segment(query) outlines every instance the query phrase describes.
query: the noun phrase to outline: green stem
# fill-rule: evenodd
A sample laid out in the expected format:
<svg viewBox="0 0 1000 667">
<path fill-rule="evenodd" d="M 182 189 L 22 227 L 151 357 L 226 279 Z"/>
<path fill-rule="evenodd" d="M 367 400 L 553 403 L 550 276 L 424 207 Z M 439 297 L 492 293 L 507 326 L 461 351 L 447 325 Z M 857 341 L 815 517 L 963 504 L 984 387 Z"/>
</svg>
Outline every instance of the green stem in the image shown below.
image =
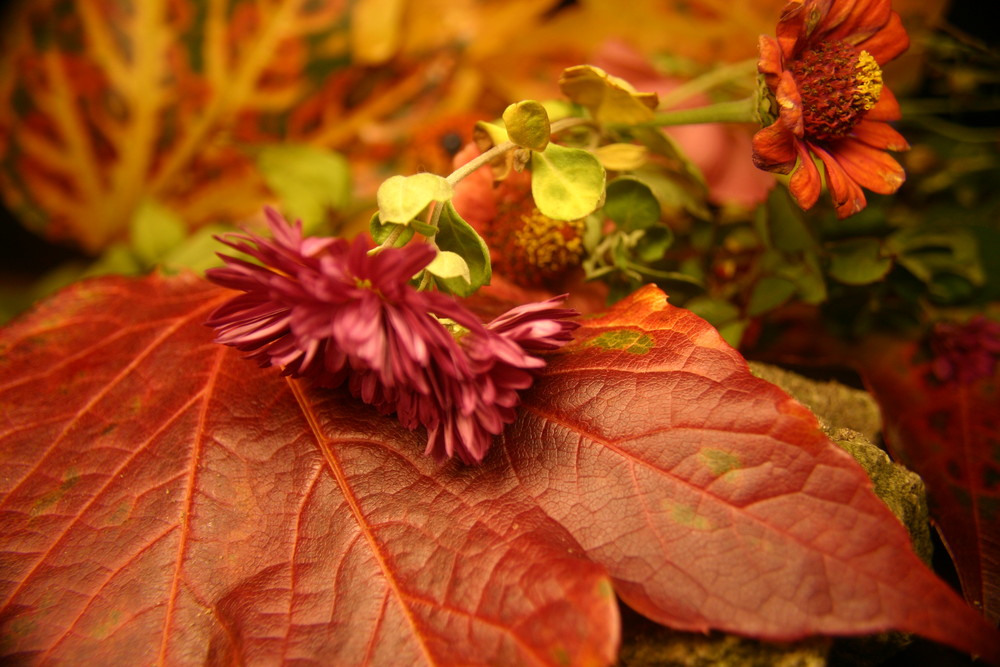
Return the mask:
<svg viewBox="0 0 1000 667">
<path fill-rule="evenodd" d="M 368 251 L 367 255 L 373 255 L 378 253 L 385 248 L 394 247 L 394 245 L 403 232 L 404 226 L 400 225 L 396 225 L 390 232 L 390 233 L 382 243 Z"/>
<path fill-rule="evenodd" d="M 715 123 L 752 123 L 758 121 L 756 113 L 756 100 L 752 97 L 746 99 L 720 103 L 703 107 L 660 112 L 655 114 L 652 120 L 634 125 L 651 127 Z M 629 125 L 620 125 L 619 127 L 627 128 Z"/>
<path fill-rule="evenodd" d="M 659 104 L 661 108 L 668 109 L 693 96 L 707 91 L 720 85 L 746 77 L 751 76 L 756 70 L 758 60 L 754 58 L 712 70 L 680 85 L 660 98 Z"/>
<path fill-rule="evenodd" d="M 471 174 L 484 165 L 489 163 L 506 153 L 518 147 L 512 142 L 509 141 L 496 145 L 468 162 L 457 169 L 445 179 L 453 186 Z"/>
</svg>

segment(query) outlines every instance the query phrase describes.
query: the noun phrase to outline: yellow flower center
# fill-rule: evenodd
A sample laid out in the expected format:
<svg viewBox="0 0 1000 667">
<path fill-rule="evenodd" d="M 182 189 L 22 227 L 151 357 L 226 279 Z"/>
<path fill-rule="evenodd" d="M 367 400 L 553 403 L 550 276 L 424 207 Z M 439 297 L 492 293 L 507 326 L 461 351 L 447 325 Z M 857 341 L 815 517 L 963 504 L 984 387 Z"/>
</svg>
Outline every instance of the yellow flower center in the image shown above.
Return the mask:
<svg viewBox="0 0 1000 667">
<path fill-rule="evenodd" d="M 514 233 L 514 244 L 521 249 L 524 261 L 544 272 L 558 273 L 579 264 L 583 251 L 581 235 L 583 230 L 583 221 L 557 221 L 543 215 L 535 209 L 531 214 L 522 216 L 523 226 Z"/>
<path fill-rule="evenodd" d="M 495 269 L 522 286 L 534 288 L 547 287 L 560 278 L 568 271 L 580 265 L 584 252 L 582 237 L 584 226 L 583 220 L 567 221 L 555 220 L 543 215 L 533 206 L 528 213 L 520 213 L 511 207 L 498 216 L 498 224 L 487 232 L 487 242 L 495 251 Z"/>
<path fill-rule="evenodd" d="M 883 87 L 881 68 L 869 53 L 844 42 L 824 42 L 803 53 L 791 66 L 792 74 L 798 84 L 802 100 L 802 109 L 806 138 L 822 141 L 836 140 L 846 136 L 878 101 Z"/>
</svg>

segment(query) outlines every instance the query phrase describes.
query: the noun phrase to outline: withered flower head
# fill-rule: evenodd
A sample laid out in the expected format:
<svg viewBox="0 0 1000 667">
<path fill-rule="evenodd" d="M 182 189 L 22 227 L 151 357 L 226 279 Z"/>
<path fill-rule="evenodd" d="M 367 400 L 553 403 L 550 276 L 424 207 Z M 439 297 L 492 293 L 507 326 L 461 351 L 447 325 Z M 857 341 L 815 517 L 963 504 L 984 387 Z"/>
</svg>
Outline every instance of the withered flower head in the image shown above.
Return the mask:
<svg viewBox="0 0 1000 667">
<path fill-rule="evenodd" d="M 862 187 L 881 194 L 893 194 L 906 179 L 903 169 L 885 150 L 905 151 L 909 144 L 886 122 L 900 119 L 900 106 L 883 81 L 881 67 L 905 51 L 910 42 L 898 14 L 891 9 L 890 0 L 792 0 L 783 11 L 776 30 L 777 37 L 760 36 L 758 69 L 777 104 L 777 119 L 754 136 L 753 161 L 760 169 L 791 175 L 790 190 L 801 207 L 809 210 L 817 200 L 823 183 L 812 156 L 822 160 L 828 187 L 840 219 L 861 211 L 867 204 Z"/>
</svg>

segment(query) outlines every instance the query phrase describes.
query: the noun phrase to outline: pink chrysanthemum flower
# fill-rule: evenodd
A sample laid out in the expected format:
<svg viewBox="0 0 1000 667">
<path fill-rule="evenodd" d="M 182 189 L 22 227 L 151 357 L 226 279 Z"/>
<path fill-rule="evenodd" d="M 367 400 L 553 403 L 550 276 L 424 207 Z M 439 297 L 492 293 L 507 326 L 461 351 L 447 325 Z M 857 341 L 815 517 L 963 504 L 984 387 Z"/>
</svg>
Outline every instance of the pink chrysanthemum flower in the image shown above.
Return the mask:
<svg viewBox="0 0 1000 667">
<path fill-rule="evenodd" d="M 407 428 L 427 427 L 429 453 L 440 459 L 456 455 L 467 463 L 482 461 L 495 435 L 514 420 L 519 391 L 532 385 L 531 371 L 546 364 L 528 352 L 553 349 L 567 343 L 576 324 L 563 320 L 576 312 L 555 307 L 557 300 L 517 307 L 486 326 L 449 295 L 415 290 L 408 281 L 432 260 L 436 251 L 427 245 L 413 245 L 368 255 L 369 245 L 362 237 L 352 243 L 336 238 L 303 238 L 300 224 L 290 225 L 271 209 L 266 210 L 273 240 L 252 234 L 234 235 L 219 240 L 232 248 L 258 260 L 260 264 L 220 254 L 227 266 L 206 273 L 212 282 L 243 292 L 215 310 L 206 323 L 216 330 L 216 341 L 244 351 L 262 366 L 281 366 L 284 374 L 310 377 L 323 386 L 337 386 L 349 377 L 350 392 L 387 414 L 395 412 Z"/>
<path fill-rule="evenodd" d="M 990 320 L 981 315 L 977 315 L 964 324 L 952 323 L 939 323 L 935 325 L 930 342 L 935 357 L 931 366 L 932 373 L 942 382 L 955 381 L 964 384 L 969 384 L 983 378 L 992 377 L 1000 356 L 1000 322 Z"/>
<path fill-rule="evenodd" d="M 454 341 L 436 318 L 450 318 L 469 328 L 481 326 L 476 318 L 452 299 L 439 293 L 418 292 L 407 282 L 433 259 L 435 252 L 430 246 L 413 245 L 368 256 L 369 244 L 361 237 L 350 243 L 340 238 L 303 238 L 300 225 L 290 226 L 276 211 L 266 209 L 273 241 L 252 234 L 231 236 L 219 240 L 234 249 L 259 260 L 262 265 L 220 254 L 227 266 L 207 271 L 207 276 L 213 283 L 245 292 L 219 307 L 205 323 L 217 330 L 216 341 L 247 352 L 263 366 L 280 366 L 291 376 L 309 376 L 325 386 L 338 386 L 352 367 L 372 370 L 383 384 L 393 385 L 399 382 L 421 383 L 421 368 L 432 361 L 462 375 L 465 371 L 465 360 L 450 353 Z"/>
<path fill-rule="evenodd" d="M 571 340 L 571 332 L 579 325 L 566 319 L 577 314 L 575 310 L 558 308 L 564 297 L 555 297 L 544 302 L 527 304 L 516 307 L 487 324 L 485 328 L 458 333 L 459 345 L 469 364 L 469 375 L 457 377 L 434 367 L 427 368 L 427 384 L 433 390 L 424 392 L 405 387 L 378 387 L 378 394 L 372 402 L 384 414 L 396 413 L 401 423 L 413 430 L 422 424 L 428 431 L 427 453 L 439 461 L 456 455 L 465 463 L 479 463 L 488 451 L 494 436 L 515 420 L 520 398 L 519 392 L 530 387 L 534 379 L 533 371 L 545 366 L 545 362 L 529 352 L 557 349 Z M 362 374 L 352 376 L 352 384 L 365 382 Z"/>
</svg>

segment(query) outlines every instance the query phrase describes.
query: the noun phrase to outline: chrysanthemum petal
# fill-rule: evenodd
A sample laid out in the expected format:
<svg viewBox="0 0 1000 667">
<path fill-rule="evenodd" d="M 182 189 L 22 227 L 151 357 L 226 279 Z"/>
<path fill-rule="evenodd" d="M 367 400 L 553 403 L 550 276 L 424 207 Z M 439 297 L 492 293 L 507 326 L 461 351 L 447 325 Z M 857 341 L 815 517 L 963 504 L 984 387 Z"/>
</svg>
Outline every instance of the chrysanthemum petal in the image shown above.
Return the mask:
<svg viewBox="0 0 1000 667">
<path fill-rule="evenodd" d="M 887 123 L 866 120 L 862 120 L 853 129 L 850 136 L 874 148 L 896 151 L 904 151 L 911 148 L 903 136 Z"/>
<path fill-rule="evenodd" d="M 814 148 L 816 154 L 823 162 L 828 187 L 839 218 L 844 218 L 863 210 L 867 202 L 861 187 L 848 175 L 834 155 L 820 148 Z"/>
<path fill-rule="evenodd" d="M 801 142 L 796 145 L 799 156 L 799 163 L 790 180 L 789 189 L 798 204 L 802 209 L 807 210 L 814 206 L 822 189 L 822 180 L 809 152 Z"/>
<path fill-rule="evenodd" d="M 847 139 L 837 143 L 831 152 L 848 177 L 861 186 L 879 194 L 891 194 L 897 191 L 905 180 L 905 172 L 895 159 L 886 152 L 852 139 Z"/>
<path fill-rule="evenodd" d="M 753 152 L 752 157 L 754 163 L 758 168 L 768 171 L 786 174 L 791 172 L 797 158 L 796 145 L 796 138 L 780 120 L 756 132 L 752 141 Z"/>
</svg>

